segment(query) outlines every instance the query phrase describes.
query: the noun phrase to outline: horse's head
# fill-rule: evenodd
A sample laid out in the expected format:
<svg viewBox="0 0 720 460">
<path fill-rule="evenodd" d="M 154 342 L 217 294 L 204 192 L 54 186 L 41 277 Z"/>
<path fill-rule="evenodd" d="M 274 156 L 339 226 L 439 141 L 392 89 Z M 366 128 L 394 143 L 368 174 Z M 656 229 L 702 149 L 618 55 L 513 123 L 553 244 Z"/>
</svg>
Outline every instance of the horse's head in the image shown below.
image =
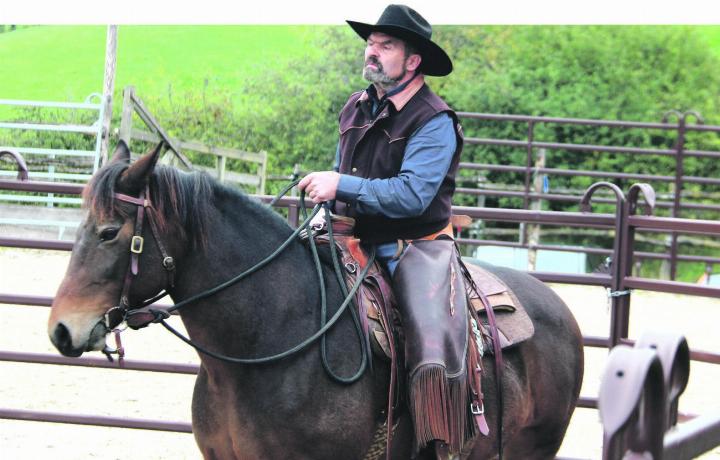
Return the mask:
<svg viewBox="0 0 720 460">
<path fill-rule="evenodd" d="M 154 219 L 154 225 L 161 228 L 160 234 L 167 235 L 167 224 L 155 210 L 150 196 L 145 196 L 151 184 L 157 182 L 153 174 L 158 157 L 162 149 L 162 144 L 130 165 L 130 151 L 122 140 L 113 155 L 113 160 L 96 174 L 84 190 L 84 204 L 87 214 L 78 231 L 67 271 L 53 302 L 48 327 L 49 339 L 64 356 L 80 356 L 84 351 L 101 350 L 105 347 L 105 337 L 109 329 L 116 326 L 122 317 L 106 315 L 109 309 L 122 303 L 131 305 L 156 294 L 167 286 L 168 277 L 163 268 L 163 253 L 149 228 L 148 222 L 136 224 L 142 212 L 145 222 Z M 167 249 L 176 256 L 183 246 L 173 241 Z M 153 197 L 163 201 L 156 191 Z"/>
</svg>

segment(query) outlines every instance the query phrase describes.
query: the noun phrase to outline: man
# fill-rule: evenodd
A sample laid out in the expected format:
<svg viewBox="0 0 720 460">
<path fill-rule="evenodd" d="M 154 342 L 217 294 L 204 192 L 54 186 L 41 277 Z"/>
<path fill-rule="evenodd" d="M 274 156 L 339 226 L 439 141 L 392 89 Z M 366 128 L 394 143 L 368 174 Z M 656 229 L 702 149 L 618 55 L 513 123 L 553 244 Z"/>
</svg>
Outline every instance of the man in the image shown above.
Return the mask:
<svg viewBox="0 0 720 460">
<path fill-rule="evenodd" d="M 433 440 L 436 448 L 457 453 L 474 432 L 457 426 L 466 422 L 466 399 L 463 380 L 467 374 L 464 361 L 467 326 L 465 314 L 454 314 L 455 292 L 464 292 L 461 284 L 458 289 L 442 286 L 448 290 L 439 305 L 428 300 L 430 293 L 417 299 L 415 293 L 425 290 L 435 281 L 448 279 L 456 254 L 452 243 L 451 202 L 463 139 L 457 116 L 424 82 L 424 75 L 445 76 L 452 72 L 452 62 L 446 53 L 431 40 L 432 29 L 429 23 L 413 9 L 402 5 L 389 5 L 375 25 L 346 21 L 366 43 L 363 75 L 371 84 L 365 91 L 353 93 L 339 116 L 340 139 L 337 147 L 335 170 L 309 173 L 298 185 L 316 203 L 335 200 L 336 212 L 356 219 L 355 233 L 365 245 L 374 245 L 378 259 L 393 277 L 393 289 L 397 297 L 406 337 L 406 366 L 410 383 L 410 408 L 416 434 L 416 448 L 422 448 Z M 461 344 L 447 345 L 449 335 L 460 336 Z M 432 260 L 440 263 L 416 264 L 415 260 Z M 427 342 L 443 342 L 446 349 L 441 349 Z M 430 255 L 422 253 L 430 246 L 434 247 Z M 444 395 L 433 399 L 429 394 Z"/>
</svg>

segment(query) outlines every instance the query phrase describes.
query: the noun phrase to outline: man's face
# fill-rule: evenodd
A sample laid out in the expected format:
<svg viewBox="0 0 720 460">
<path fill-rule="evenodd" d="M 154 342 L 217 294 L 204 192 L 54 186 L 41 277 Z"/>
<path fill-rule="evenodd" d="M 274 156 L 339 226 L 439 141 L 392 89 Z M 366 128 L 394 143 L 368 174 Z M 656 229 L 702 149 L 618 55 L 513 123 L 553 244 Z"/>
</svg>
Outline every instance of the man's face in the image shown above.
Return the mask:
<svg viewBox="0 0 720 460">
<path fill-rule="evenodd" d="M 363 77 L 370 82 L 379 84 L 382 88 L 391 88 L 398 85 L 403 79 L 407 73 L 405 51 L 405 45 L 403 41 L 383 33 L 375 32 L 368 37 L 365 52 L 365 64 L 363 72 Z"/>
</svg>

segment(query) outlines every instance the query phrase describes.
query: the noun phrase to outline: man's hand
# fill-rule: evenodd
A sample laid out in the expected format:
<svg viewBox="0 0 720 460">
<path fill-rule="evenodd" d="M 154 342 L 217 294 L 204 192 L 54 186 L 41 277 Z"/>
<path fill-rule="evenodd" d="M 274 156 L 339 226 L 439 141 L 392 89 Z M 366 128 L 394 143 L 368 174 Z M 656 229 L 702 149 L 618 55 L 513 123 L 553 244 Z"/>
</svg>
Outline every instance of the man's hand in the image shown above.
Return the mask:
<svg viewBox="0 0 720 460">
<path fill-rule="evenodd" d="M 334 200 L 336 196 L 337 189 L 340 178 L 340 174 L 333 171 L 324 171 L 320 172 L 314 172 L 307 175 L 299 182 L 298 186 L 301 190 L 305 190 L 306 195 L 316 204 L 327 201 Z"/>
</svg>

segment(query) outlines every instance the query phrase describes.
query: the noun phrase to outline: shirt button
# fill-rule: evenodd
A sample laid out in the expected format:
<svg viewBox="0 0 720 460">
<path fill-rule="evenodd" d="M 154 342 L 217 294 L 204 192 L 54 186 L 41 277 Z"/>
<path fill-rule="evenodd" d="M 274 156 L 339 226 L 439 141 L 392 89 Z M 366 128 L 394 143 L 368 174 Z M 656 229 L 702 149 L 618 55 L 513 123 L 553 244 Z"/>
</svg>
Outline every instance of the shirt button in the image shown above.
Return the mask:
<svg viewBox="0 0 720 460">
<path fill-rule="evenodd" d="M 353 167 L 352 170 L 352 172 L 357 172 L 357 167 Z"/>
</svg>

